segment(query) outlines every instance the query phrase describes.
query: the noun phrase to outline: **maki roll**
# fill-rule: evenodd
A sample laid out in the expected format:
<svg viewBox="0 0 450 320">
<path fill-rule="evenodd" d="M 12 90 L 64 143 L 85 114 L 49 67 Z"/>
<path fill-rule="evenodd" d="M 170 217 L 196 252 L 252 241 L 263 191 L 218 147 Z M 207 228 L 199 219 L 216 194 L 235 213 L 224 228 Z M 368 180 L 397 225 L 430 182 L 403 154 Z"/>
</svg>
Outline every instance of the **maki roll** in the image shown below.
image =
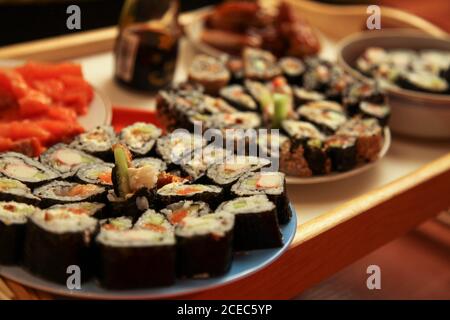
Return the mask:
<svg viewBox="0 0 450 320">
<path fill-rule="evenodd" d="M 19 153 L 11 152 L 8 152 L 0 154 L 0 173 L 7 177 L 20 181 L 30 187 L 35 187 L 41 185 L 58 178 L 58 174 L 53 170 L 30 158 Z"/>
<path fill-rule="evenodd" d="M 232 193 L 237 197 L 241 197 L 264 194 L 276 205 L 278 218 L 279 223 L 284 224 L 289 222 L 291 218 L 291 211 L 289 207 L 289 203 L 286 192 L 285 174 L 280 172 L 252 172 L 240 178 L 231 188 Z"/>
<path fill-rule="evenodd" d="M 244 74 L 246 78 L 255 80 L 264 81 L 269 80 L 281 74 L 281 70 L 277 63 L 276 58 L 271 52 L 249 47 L 244 49 L 243 54 Z"/>
<path fill-rule="evenodd" d="M 360 112 L 360 103 L 364 101 L 377 104 L 385 104 L 385 97 L 383 93 L 374 85 L 370 83 L 364 82 L 356 82 L 348 87 L 345 93 L 344 92 L 343 103 L 349 115 L 354 115 Z"/>
<path fill-rule="evenodd" d="M 232 152 L 225 149 L 216 147 L 212 144 L 198 150 L 194 150 L 192 154 L 184 159 L 181 165 L 182 170 L 195 181 L 197 181 L 202 178 L 205 174 L 208 167 L 214 163 L 218 162 L 222 160 L 227 156 L 231 156 Z"/>
<path fill-rule="evenodd" d="M 362 119 L 359 117 L 355 117 L 343 125 L 336 134 L 343 135 L 354 136 L 357 140 L 356 144 L 358 160 L 361 162 L 373 161 L 377 159 L 382 148 L 383 144 L 383 131 L 377 120 L 372 118 Z"/>
<path fill-rule="evenodd" d="M 183 223 L 176 226 L 175 232 L 177 243 L 177 273 L 179 277 L 198 278 L 207 278 L 221 275 L 227 272 L 231 266 L 232 258 L 233 230 L 235 218 L 232 214 L 223 212 L 221 213 L 209 214 L 198 217 L 189 216 L 183 219 Z"/>
<path fill-rule="evenodd" d="M 333 68 L 330 62 L 324 60 L 318 59 L 308 59 L 306 61 L 307 69 L 303 76 L 303 87 L 307 90 L 311 90 L 315 91 L 324 92 L 328 89 L 332 78 L 332 70 Z"/>
<path fill-rule="evenodd" d="M 302 82 L 303 73 L 305 72 L 305 66 L 301 60 L 297 58 L 293 57 L 284 57 L 280 59 L 279 64 L 280 67 L 284 76 L 288 79 L 289 83 L 294 84 L 301 84 Z"/>
<path fill-rule="evenodd" d="M 119 136 L 120 142 L 126 145 L 131 152 L 135 157 L 143 157 L 149 155 L 152 150 L 157 138 L 161 137 L 161 130 L 152 124 L 142 122 L 138 122 L 122 129 Z"/>
<path fill-rule="evenodd" d="M 97 220 L 87 215 L 70 213 L 68 210 L 53 209 L 42 211 L 38 211 L 32 214 L 28 220 L 25 239 L 24 252 L 24 266 L 32 273 L 49 280 L 65 285 L 69 276 L 67 270 L 69 266 L 78 266 L 81 271 L 81 281 L 87 281 L 92 274 L 93 270 L 91 244 L 98 227 Z"/>
<path fill-rule="evenodd" d="M 317 91 L 307 90 L 303 88 L 299 87 L 293 87 L 293 90 L 294 100 L 297 106 L 300 106 L 307 103 L 317 101 L 325 100 L 326 96 L 321 93 Z"/>
<path fill-rule="evenodd" d="M 166 207 L 171 204 L 177 202 L 185 200 L 198 201 L 203 201 L 207 203 L 214 208 L 220 203 L 223 197 L 223 189 L 219 187 L 214 185 L 194 184 L 189 184 L 177 182 L 173 182 L 165 185 L 157 190 L 156 195 L 159 203 L 162 207 Z"/>
<path fill-rule="evenodd" d="M 168 220 L 172 225 L 176 225 L 181 223 L 187 217 L 199 217 L 211 213 L 210 208 L 208 204 L 202 201 L 193 201 L 190 200 L 186 201 L 182 201 L 171 204 L 165 208 L 161 210 L 161 213 L 165 215 Z"/>
<path fill-rule="evenodd" d="M 446 80 L 430 72 L 426 72 L 420 71 L 413 72 L 409 71 L 410 72 L 404 72 L 400 74 L 396 81 L 396 84 L 405 89 L 407 89 L 429 93 L 443 94 L 447 93 L 449 89 L 449 85 Z"/>
<path fill-rule="evenodd" d="M 83 183 L 94 184 L 102 186 L 106 188 L 112 188 L 112 169 L 114 165 L 109 163 L 100 163 L 98 164 L 94 164 L 82 166 L 77 172 L 76 175 L 77 180 Z"/>
<path fill-rule="evenodd" d="M 193 150 L 203 146 L 207 143 L 201 136 L 188 133 L 184 131 L 178 131 L 162 137 L 157 140 L 156 151 L 167 164 L 172 165 L 172 167 L 180 164 L 183 158 L 190 154 Z"/>
<path fill-rule="evenodd" d="M 340 135 L 334 135 L 326 139 L 325 144 L 325 148 L 327 153 L 331 160 L 333 170 L 341 172 L 346 171 L 352 169 L 356 166 L 357 162 L 357 157 L 356 138 L 352 136 Z"/>
<path fill-rule="evenodd" d="M 382 127 L 386 126 L 388 122 L 390 115 L 390 109 L 387 105 L 383 104 L 376 104 L 368 102 L 361 102 L 360 105 L 360 110 L 364 118 L 375 118 Z"/>
<path fill-rule="evenodd" d="M 297 145 L 301 145 L 303 149 L 303 156 L 313 174 L 322 174 L 330 172 L 330 164 L 322 142 L 325 140 L 325 136 L 312 124 L 304 121 L 289 120 L 285 120 L 282 125 L 283 129 L 293 141 L 294 149 Z"/>
<path fill-rule="evenodd" d="M 130 217 L 120 216 L 122 217 L 108 218 L 100 221 L 101 230 L 105 230 L 122 231 L 131 229 L 133 226 L 133 222 L 131 218 Z"/>
<path fill-rule="evenodd" d="M 144 166 L 152 166 L 155 170 L 157 172 L 162 172 L 166 170 L 167 170 L 167 164 L 163 161 L 160 159 L 152 157 L 145 157 L 143 158 L 139 158 L 132 160 L 132 167 L 136 168 L 140 168 Z"/>
<path fill-rule="evenodd" d="M 223 129 L 253 129 L 257 128 L 261 126 L 261 119 L 258 113 L 252 112 L 237 112 L 233 113 L 218 113 L 210 116 L 206 123 L 206 128 Z"/>
<path fill-rule="evenodd" d="M 244 69 L 243 62 L 241 58 L 231 58 L 227 61 L 226 65 L 229 71 L 231 76 L 230 81 L 230 83 L 238 84 L 242 84 L 243 83 L 244 75 Z"/>
<path fill-rule="evenodd" d="M 188 72 L 188 77 L 190 81 L 201 84 L 205 88 L 205 92 L 212 94 L 217 94 L 219 90 L 223 87 L 229 82 L 230 78 L 230 73 L 222 61 L 218 59 L 211 56 L 203 55 L 197 55 L 190 66 Z"/>
<path fill-rule="evenodd" d="M 168 232 L 173 231 L 173 227 L 171 223 L 167 220 L 165 216 L 159 213 L 156 213 L 153 209 L 149 209 L 145 211 L 135 224 L 134 229 L 141 229 L 148 230 L 156 232 L 164 233 Z"/>
<path fill-rule="evenodd" d="M 21 182 L 20 181 L 4 177 L 0 177 L 0 201 L 15 201 L 32 205 L 39 205 L 40 199 L 34 195 L 32 193 L 31 189 Z"/>
<path fill-rule="evenodd" d="M 222 98 L 233 106 L 242 111 L 257 111 L 258 107 L 257 103 L 255 101 L 251 96 L 247 94 L 243 86 L 235 84 L 222 88 L 219 93 Z"/>
<path fill-rule="evenodd" d="M 108 289 L 129 289 L 146 288 L 172 285 L 175 281 L 175 258 L 176 250 L 174 233 L 170 229 L 164 232 L 152 231 L 147 229 L 111 228 L 106 228 L 108 224 L 102 226 L 101 230 L 96 239 L 97 262 L 98 266 L 97 275 L 100 285 Z"/>
<path fill-rule="evenodd" d="M 388 59 L 388 54 L 385 49 L 378 47 L 368 47 L 364 52 L 357 60 L 356 63 L 357 68 L 366 75 L 371 75 L 371 71 L 379 65 L 387 61 Z"/>
<path fill-rule="evenodd" d="M 19 263 L 22 259 L 23 253 L 25 235 L 27 218 L 32 214 L 40 210 L 33 206 L 17 202 L 6 202 L 2 201 L 0 204 L 0 265 L 10 265 Z"/>
<path fill-rule="evenodd" d="M 101 159 L 107 161 L 111 161 L 113 157 L 111 150 L 112 146 L 116 141 L 116 136 L 114 130 L 111 126 L 99 126 L 94 129 L 90 131 L 81 134 L 77 136 L 70 146 L 76 148 Z"/>
<path fill-rule="evenodd" d="M 59 205 L 54 205 L 50 207 L 49 206 L 49 210 L 64 210 L 71 213 L 76 214 L 83 214 L 98 219 L 102 219 L 105 213 L 105 204 L 96 202 L 78 202 L 76 203 L 71 203 Z"/>
<path fill-rule="evenodd" d="M 342 126 L 347 120 L 345 114 L 334 110 L 328 109 L 323 109 L 312 106 L 307 105 L 300 108 L 298 112 L 299 116 L 303 120 L 311 123 L 318 127 L 323 133 L 328 134 L 332 134 Z"/>
<path fill-rule="evenodd" d="M 60 181 L 53 181 L 34 190 L 34 195 L 41 198 L 40 207 L 45 208 L 58 204 L 63 204 L 77 202 L 103 202 L 107 190 L 102 186 L 91 184 L 83 184 L 74 182 Z"/>
<path fill-rule="evenodd" d="M 278 223 L 276 205 L 268 199 L 266 195 L 254 195 L 247 197 L 240 197 L 223 203 L 217 208 L 216 213 L 226 212 L 235 215 L 233 248 L 237 251 L 241 251 L 279 247 L 283 245 L 282 237 Z"/>
<path fill-rule="evenodd" d="M 153 190 L 156 186 L 159 172 L 151 165 L 145 165 L 138 168 L 133 168 L 131 160 L 131 155 L 128 149 L 124 145 L 118 144 L 113 147 L 115 160 L 115 165 L 112 170 L 112 174 L 113 190 L 108 191 L 107 199 L 111 208 L 111 212 L 112 216 L 129 216 L 136 220 L 142 212 L 150 208 L 153 198 Z"/>
<path fill-rule="evenodd" d="M 233 157 L 228 157 L 222 162 L 211 165 L 207 170 L 207 177 L 212 183 L 221 187 L 228 191 L 230 189 L 231 185 L 235 183 L 240 177 L 246 173 L 259 170 L 262 168 L 270 165 L 270 160 L 251 156 L 235 156 Z"/>
<path fill-rule="evenodd" d="M 72 148 L 65 144 L 59 143 L 50 148 L 40 156 L 40 161 L 44 164 L 58 172 L 62 178 L 69 178 L 73 176 L 81 166 L 89 164 L 95 164 L 102 163 L 103 161 L 80 150 Z"/>
</svg>

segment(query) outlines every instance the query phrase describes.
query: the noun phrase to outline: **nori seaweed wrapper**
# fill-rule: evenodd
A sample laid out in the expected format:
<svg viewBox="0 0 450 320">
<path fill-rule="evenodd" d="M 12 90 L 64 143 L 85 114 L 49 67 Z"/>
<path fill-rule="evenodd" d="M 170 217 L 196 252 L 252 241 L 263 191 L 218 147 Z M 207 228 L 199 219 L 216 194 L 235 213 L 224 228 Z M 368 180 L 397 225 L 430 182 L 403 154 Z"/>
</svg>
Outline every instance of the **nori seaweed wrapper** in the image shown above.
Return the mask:
<svg viewBox="0 0 450 320">
<path fill-rule="evenodd" d="M 93 253 L 91 245 L 92 238 L 95 233 L 88 233 L 84 230 L 79 232 L 54 233 L 43 229 L 29 218 L 26 228 L 26 232 L 24 250 L 24 266 L 32 273 L 54 282 L 66 285 L 69 276 L 71 275 L 66 272 L 68 267 L 74 265 L 79 267 L 81 271 L 81 283 L 89 280 L 93 273 Z"/>
<path fill-rule="evenodd" d="M 172 285 L 175 281 L 175 260 L 176 250 L 174 245 L 162 245 L 147 247 L 119 247 L 97 243 L 96 248 L 96 255 L 98 260 L 97 271 L 97 275 L 102 286 L 109 289 L 123 289 L 146 288 Z"/>
<path fill-rule="evenodd" d="M 0 264 L 5 265 L 12 265 L 20 263 L 22 258 L 26 226 L 26 223 L 20 223 L 6 224 L 0 220 Z"/>
<path fill-rule="evenodd" d="M 192 277 L 205 275 L 210 276 L 218 276 L 227 272 L 231 266 L 232 258 L 232 249 L 233 233 L 231 229 L 222 237 L 216 237 L 212 234 L 200 235 L 196 235 L 189 237 L 177 235 L 177 274 L 181 277 Z"/>
</svg>

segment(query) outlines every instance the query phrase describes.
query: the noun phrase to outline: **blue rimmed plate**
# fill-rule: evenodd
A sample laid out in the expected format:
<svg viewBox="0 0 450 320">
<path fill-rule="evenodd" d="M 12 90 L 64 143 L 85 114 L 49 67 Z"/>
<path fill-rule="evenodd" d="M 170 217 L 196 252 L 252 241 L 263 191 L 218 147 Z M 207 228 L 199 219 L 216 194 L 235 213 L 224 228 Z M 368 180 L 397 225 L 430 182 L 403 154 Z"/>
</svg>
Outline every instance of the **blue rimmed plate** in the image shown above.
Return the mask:
<svg viewBox="0 0 450 320">
<path fill-rule="evenodd" d="M 279 248 L 251 251 L 235 254 L 231 268 L 228 273 L 222 276 L 208 279 L 193 279 L 177 280 L 175 284 L 171 286 L 148 289 L 130 290 L 108 290 L 100 287 L 96 281 L 92 280 L 83 284 L 81 290 L 70 290 L 66 287 L 62 285 L 47 281 L 33 275 L 21 267 L 15 266 L 0 266 L 0 275 L 26 286 L 57 295 L 76 298 L 93 299 L 156 299 L 167 298 L 190 294 L 230 283 L 248 276 L 269 265 L 282 255 L 289 247 L 294 238 L 297 227 L 297 216 L 295 210 L 291 203 L 292 219 L 288 224 L 282 226 L 281 230 L 283 237 L 284 245 Z"/>
</svg>

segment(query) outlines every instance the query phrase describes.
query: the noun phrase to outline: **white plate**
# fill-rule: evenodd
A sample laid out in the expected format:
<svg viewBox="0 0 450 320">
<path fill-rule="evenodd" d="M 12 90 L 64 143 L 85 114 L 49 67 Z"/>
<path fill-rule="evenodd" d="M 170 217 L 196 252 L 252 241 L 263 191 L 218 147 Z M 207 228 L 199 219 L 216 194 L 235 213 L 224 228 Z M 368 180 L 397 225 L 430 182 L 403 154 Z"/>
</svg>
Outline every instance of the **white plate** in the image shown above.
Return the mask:
<svg viewBox="0 0 450 320">
<path fill-rule="evenodd" d="M 333 173 L 321 176 L 305 177 L 301 177 L 287 176 L 285 181 L 289 184 L 312 184 L 329 182 L 343 179 L 351 177 L 366 171 L 374 166 L 380 160 L 385 156 L 390 146 L 391 142 L 391 134 L 389 128 L 386 127 L 384 130 L 384 134 L 383 145 L 378 157 L 375 161 L 368 163 L 359 165 L 353 169 L 349 171 L 340 173 Z"/>
<path fill-rule="evenodd" d="M 89 130 L 94 128 L 100 125 L 107 125 L 111 124 L 112 116 L 112 105 L 107 96 L 94 87 L 94 94 L 93 99 L 88 109 L 88 114 L 78 117 L 78 120 L 85 130 Z M 25 61 L 19 60 L 0 60 L 0 67 L 13 67 L 25 63 Z"/>
</svg>

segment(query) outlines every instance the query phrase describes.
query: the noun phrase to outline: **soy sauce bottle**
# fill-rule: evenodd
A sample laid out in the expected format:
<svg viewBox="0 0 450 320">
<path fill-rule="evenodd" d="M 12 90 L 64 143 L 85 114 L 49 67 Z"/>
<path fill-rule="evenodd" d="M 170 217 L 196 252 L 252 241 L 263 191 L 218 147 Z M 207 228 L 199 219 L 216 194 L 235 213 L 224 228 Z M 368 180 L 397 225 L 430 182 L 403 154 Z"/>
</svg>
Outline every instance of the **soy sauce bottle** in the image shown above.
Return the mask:
<svg viewBox="0 0 450 320">
<path fill-rule="evenodd" d="M 179 5 L 177 0 L 126 0 L 121 15 L 119 25 L 120 31 L 115 46 L 115 80 L 124 86 L 134 89 L 151 92 L 155 92 L 171 83 L 174 75 L 178 49 L 178 43 L 181 33 L 178 23 L 178 17 Z"/>
</svg>

